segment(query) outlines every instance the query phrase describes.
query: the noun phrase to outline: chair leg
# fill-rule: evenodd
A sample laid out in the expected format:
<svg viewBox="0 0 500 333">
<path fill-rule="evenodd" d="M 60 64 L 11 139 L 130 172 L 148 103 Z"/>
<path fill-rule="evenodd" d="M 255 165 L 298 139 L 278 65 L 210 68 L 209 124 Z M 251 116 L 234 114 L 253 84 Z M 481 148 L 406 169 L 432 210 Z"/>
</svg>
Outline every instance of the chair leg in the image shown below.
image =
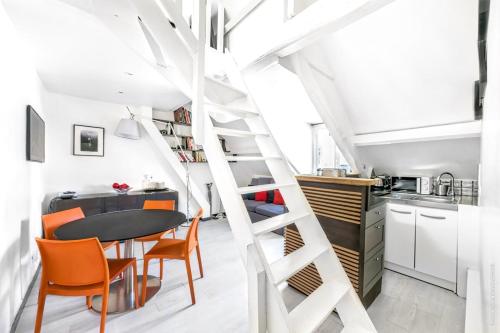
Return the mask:
<svg viewBox="0 0 500 333">
<path fill-rule="evenodd" d="M 92 295 L 90 296 L 86 296 L 86 302 L 88 309 L 91 309 L 93 305 L 92 300 L 93 296 Z"/>
<path fill-rule="evenodd" d="M 196 248 L 197 256 L 201 278 L 203 278 L 204 274 L 203 275 L 203 270 L 201 258 L 201 253 L 199 245 L 197 245 Z"/>
<path fill-rule="evenodd" d="M 120 248 L 120 244 L 119 242 L 115 245 L 116 249 L 116 253 L 117 259 L 120 259 L 121 257 Z"/>
<path fill-rule="evenodd" d="M 173 229 L 172 234 L 173 239 L 176 239 L 176 234 L 175 229 Z"/>
<path fill-rule="evenodd" d="M 141 306 L 144 306 L 146 297 L 147 280 L 148 270 L 148 266 L 149 258 L 147 257 L 144 258 L 143 267 L 143 272 L 142 289 L 141 302 Z"/>
<path fill-rule="evenodd" d="M 139 308 L 139 299 L 138 286 L 137 267 L 136 261 L 134 261 L 133 264 L 133 268 L 134 286 L 134 292 L 135 298 L 134 296 L 135 303 L 135 307 L 136 309 Z"/>
<path fill-rule="evenodd" d="M 104 289 L 102 297 L 101 319 L 100 328 L 100 333 L 105 333 L 105 329 L 107 312 L 108 305 L 109 291 L 109 280 L 107 284 L 104 288 Z"/>
<path fill-rule="evenodd" d="M 141 242 L 142 248 L 143 259 L 144 259 L 145 253 L 145 251 L 144 242 Z"/>
<path fill-rule="evenodd" d="M 39 292 L 38 301 L 38 305 L 36 319 L 34 332 L 36 333 L 40 333 L 41 329 L 42 322 L 43 316 L 44 308 L 46 297 L 46 292 L 42 287 Z"/>
<path fill-rule="evenodd" d="M 160 258 L 159 261 L 160 259 L 160 281 L 164 280 L 163 279 L 163 276 L 164 262 L 163 263 L 164 259 Z"/>
<path fill-rule="evenodd" d="M 188 279 L 190 290 L 192 305 L 196 304 L 195 300 L 194 287 L 192 277 L 191 265 L 190 264 L 189 255 L 188 255 L 185 260 L 186 268 Z"/>
</svg>

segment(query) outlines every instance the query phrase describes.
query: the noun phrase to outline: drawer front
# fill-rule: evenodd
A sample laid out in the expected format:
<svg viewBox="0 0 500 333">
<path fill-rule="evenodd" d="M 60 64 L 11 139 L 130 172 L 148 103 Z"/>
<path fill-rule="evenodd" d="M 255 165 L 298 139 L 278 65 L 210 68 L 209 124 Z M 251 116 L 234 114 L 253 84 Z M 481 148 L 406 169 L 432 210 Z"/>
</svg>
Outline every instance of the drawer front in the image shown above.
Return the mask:
<svg viewBox="0 0 500 333">
<path fill-rule="evenodd" d="M 76 199 L 58 200 L 54 208 L 54 211 L 58 211 L 70 209 L 74 208 L 79 207 L 84 211 L 85 216 L 89 216 L 103 213 L 104 208 L 103 206 L 103 202 L 101 198 L 90 198 L 88 199 Z"/>
<path fill-rule="evenodd" d="M 367 228 L 369 227 L 380 220 L 385 218 L 386 212 L 386 206 L 385 204 L 374 208 L 366 212 L 366 223 L 365 227 Z"/>
<path fill-rule="evenodd" d="M 384 239 L 385 218 L 367 228 L 365 232 L 365 260 L 366 260 L 372 257 L 373 252 L 378 250 L 376 249 L 383 245 Z"/>
<path fill-rule="evenodd" d="M 365 262 L 364 269 L 364 280 L 363 284 L 365 291 L 369 285 L 378 280 L 379 276 L 381 276 L 383 268 L 383 249 L 379 251 L 367 261 Z"/>
</svg>

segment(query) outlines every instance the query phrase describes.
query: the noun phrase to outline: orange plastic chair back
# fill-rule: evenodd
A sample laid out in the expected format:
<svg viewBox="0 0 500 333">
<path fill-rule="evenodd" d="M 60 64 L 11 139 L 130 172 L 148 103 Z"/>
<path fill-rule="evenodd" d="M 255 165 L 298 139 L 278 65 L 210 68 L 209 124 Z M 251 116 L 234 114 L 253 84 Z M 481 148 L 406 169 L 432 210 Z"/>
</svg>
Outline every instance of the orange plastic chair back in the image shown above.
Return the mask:
<svg viewBox="0 0 500 333">
<path fill-rule="evenodd" d="M 75 208 L 66 210 L 44 215 L 42 217 L 42 221 L 45 239 L 51 239 L 51 240 L 55 239 L 53 234 L 56 229 L 60 226 L 66 223 L 85 218 L 85 216 L 80 206 Z"/>
<path fill-rule="evenodd" d="M 48 240 L 35 238 L 40 251 L 44 277 L 51 283 L 64 286 L 81 286 L 108 282 L 109 278 L 109 271 L 107 261 L 103 250 L 97 238 L 68 241 Z"/>
<path fill-rule="evenodd" d="M 145 200 L 144 202 L 143 209 L 152 210 L 166 210 L 173 211 L 175 208 L 175 200 Z"/>
<path fill-rule="evenodd" d="M 199 222 L 203 214 L 203 210 L 201 207 L 193 219 L 192 223 L 190 226 L 186 236 L 186 245 L 188 253 L 198 244 L 198 228 Z"/>
</svg>

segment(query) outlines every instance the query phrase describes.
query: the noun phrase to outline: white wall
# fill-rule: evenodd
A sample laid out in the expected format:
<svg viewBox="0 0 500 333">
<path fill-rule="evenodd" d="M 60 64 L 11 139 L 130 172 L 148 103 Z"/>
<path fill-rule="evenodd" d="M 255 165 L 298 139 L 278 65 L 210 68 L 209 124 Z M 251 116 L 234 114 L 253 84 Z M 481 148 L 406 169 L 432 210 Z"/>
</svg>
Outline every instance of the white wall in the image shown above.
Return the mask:
<svg viewBox="0 0 500 333">
<path fill-rule="evenodd" d="M 480 222 L 481 230 L 480 252 L 481 260 L 481 274 L 484 326 L 489 330 L 485 332 L 498 332 L 500 328 L 500 228 L 499 220 L 500 212 L 500 179 L 497 174 L 500 169 L 500 151 L 499 147 L 500 137 L 499 125 L 500 119 L 500 3 L 492 0 L 491 4 L 488 34 L 488 85 L 486 90 L 483 123 L 483 134 L 481 152 L 481 194 L 480 198 L 481 218 Z"/>
<path fill-rule="evenodd" d="M 53 93 L 48 93 L 46 100 L 47 146 L 52 147 L 47 155 L 47 166 L 45 170 L 45 185 L 48 199 L 58 192 L 66 190 L 72 190 L 82 193 L 93 193 L 112 192 L 111 184 L 115 182 L 125 182 L 137 190 L 142 188 L 142 179 L 145 174 L 152 175 L 155 180 L 165 181 L 167 187 L 179 190 L 179 209 L 185 213 L 186 207 L 186 194 L 184 185 L 173 176 L 170 168 L 157 153 L 147 133 L 141 128 L 142 136 L 141 140 L 130 140 L 117 137 L 113 134 L 120 119 L 128 115 L 124 105 L 108 103 Z M 96 157 L 76 156 L 72 155 L 73 139 L 73 124 L 89 125 L 105 128 L 105 157 Z M 192 181 L 197 183 L 205 194 L 205 183 L 213 181 L 207 164 L 191 164 L 191 171 Z"/>
<path fill-rule="evenodd" d="M 0 333 L 8 332 L 38 264 L 38 251 L 33 238 L 41 234 L 40 221 L 41 205 L 43 196 L 42 171 L 46 166 L 40 163 L 26 161 L 26 105 L 31 104 L 43 118 L 44 114 L 41 98 L 44 89 L 39 80 L 31 61 L 27 56 L 30 51 L 19 41 L 18 36 L 4 10 L 3 4 L 0 2 L 0 43 L 1 47 L 0 58 L 0 113 L 2 117 L 0 124 L 0 149 L 3 158 L 0 167 L 2 174 L 0 200 Z"/>
<path fill-rule="evenodd" d="M 344 100 L 355 134 L 376 132 L 466 121 L 473 120 L 474 113 L 473 104 L 474 81 L 478 78 L 477 33 L 477 1 L 461 0 L 398 0 L 352 24 L 326 37 L 321 41 L 305 49 L 309 61 L 328 72 L 335 80 L 335 84 Z"/>
<path fill-rule="evenodd" d="M 456 178 L 465 179 L 478 179 L 480 144 L 480 138 L 469 138 L 465 139 L 447 140 L 427 142 L 399 143 L 395 144 L 358 147 L 357 151 L 360 158 L 360 165 L 373 166 L 377 174 L 386 173 L 396 176 L 436 176 L 445 171 L 451 171 Z"/>
</svg>

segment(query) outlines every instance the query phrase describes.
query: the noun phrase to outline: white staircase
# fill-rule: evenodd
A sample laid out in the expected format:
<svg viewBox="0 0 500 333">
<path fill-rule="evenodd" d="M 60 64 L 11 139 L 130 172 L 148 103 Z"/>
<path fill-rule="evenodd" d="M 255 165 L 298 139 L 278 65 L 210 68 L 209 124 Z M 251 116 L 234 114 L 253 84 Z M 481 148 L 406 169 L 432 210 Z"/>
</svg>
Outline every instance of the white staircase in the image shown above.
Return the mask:
<svg viewBox="0 0 500 333">
<path fill-rule="evenodd" d="M 228 79 L 223 81 L 207 76 L 202 84 L 204 98 L 200 101 L 199 80 L 192 77 L 201 70 L 188 70 L 200 65 L 197 57 L 204 45 L 192 45 L 198 39 L 186 35 L 191 33 L 184 22 L 174 21 L 182 18 L 171 0 L 133 0 L 142 24 L 149 33 L 148 40 L 157 57 L 169 56 L 169 63 L 178 66 L 184 80 L 181 85 L 192 87 L 191 91 L 184 91 L 193 98 L 193 121 L 202 124 L 202 130 L 194 140 L 202 143 L 230 225 L 249 275 L 249 303 L 251 332 L 288 332 L 305 333 L 315 331 L 335 309 L 339 315 L 347 332 L 372 332 L 376 331 L 311 208 L 301 190 L 286 160 L 247 91 L 239 71 L 229 55 L 207 49 L 207 66 L 211 67 L 210 58 L 216 56 L 219 63 L 223 63 Z M 270 190 L 279 189 L 289 209 L 288 213 L 252 224 L 242 198 L 242 194 Z M 321 277 L 323 284 L 292 310 L 288 309 L 282 296 L 282 283 L 313 262 Z M 263 235 L 291 224 L 295 224 L 305 244 L 302 248 L 274 262 L 267 261 L 261 239 Z M 238 186 L 230 168 L 230 161 L 246 162 L 251 161 L 263 161 L 267 166 L 276 184 L 245 187 Z M 255 142 L 261 154 L 253 156 L 226 156 L 220 144 L 219 136 L 244 138 Z M 228 121 L 242 120 L 248 130 L 238 130 L 222 127 L 220 119 Z M 165 11 L 178 28 L 172 28 L 166 16 L 159 17 Z M 200 25 L 204 25 L 203 15 L 199 14 Z M 162 58 L 158 58 L 158 64 L 168 63 Z M 212 119 L 217 119 L 219 125 L 214 127 Z M 199 0 L 203 9 L 203 0 Z"/>
</svg>

